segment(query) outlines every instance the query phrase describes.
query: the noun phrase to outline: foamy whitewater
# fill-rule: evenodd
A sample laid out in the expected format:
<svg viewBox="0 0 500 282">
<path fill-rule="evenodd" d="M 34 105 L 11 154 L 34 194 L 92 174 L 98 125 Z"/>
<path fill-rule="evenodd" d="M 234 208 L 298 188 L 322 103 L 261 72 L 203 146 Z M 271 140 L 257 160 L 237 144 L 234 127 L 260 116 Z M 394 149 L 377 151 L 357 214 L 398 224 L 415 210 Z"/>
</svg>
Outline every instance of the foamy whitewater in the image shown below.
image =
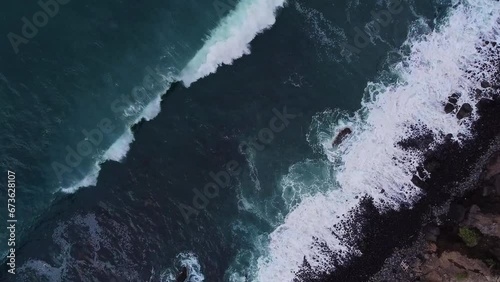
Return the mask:
<svg viewBox="0 0 500 282">
<path fill-rule="evenodd" d="M 181 79 L 186 86 L 188 86 L 199 79 L 215 72 L 219 66 L 224 64 L 229 65 L 236 59 L 250 53 L 250 49 L 249 44 L 258 34 L 271 27 L 276 22 L 276 10 L 285 4 L 285 0 L 243 0 L 237 4 L 235 8 L 219 25 L 210 35 L 210 37 L 202 48 L 188 64 L 181 74 Z"/>
<path fill-rule="evenodd" d="M 411 183 L 411 178 L 422 158 L 422 152 L 407 152 L 395 145 L 400 141 L 415 135 L 410 126 L 432 131 L 436 141 L 433 145 L 442 142 L 445 135 L 451 132 L 456 140 L 458 136 L 470 137 L 470 122 L 460 121 L 454 116 L 444 114 L 443 103 L 451 93 L 462 92 L 461 102 L 476 105 L 476 98 L 466 95 L 484 79 L 488 79 L 491 72 L 482 72 L 477 66 L 483 63 L 490 66 L 485 50 L 478 51 L 476 47 L 482 47 L 482 40 L 499 40 L 499 26 L 500 5 L 497 1 L 481 0 L 469 0 L 458 3 L 450 12 L 444 24 L 425 35 L 417 34 L 416 30 L 429 30 L 424 20 L 419 20 L 412 25 L 408 38 L 401 49 L 403 60 L 390 68 L 398 78 L 397 83 L 387 84 L 380 82 L 368 83 L 362 108 L 351 117 L 334 110 L 327 110 L 314 118 L 308 136 L 311 146 L 322 151 L 329 161 L 329 166 L 335 168 L 336 174 L 322 174 L 335 179 L 324 179 L 323 183 L 333 183 L 326 191 L 321 187 L 311 194 L 302 183 L 294 183 L 293 170 L 282 180 L 283 195 L 293 195 L 285 201 L 294 205 L 284 220 L 269 236 L 269 242 L 254 266 L 252 280 L 257 281 L 292 281 L 305 256 L 312 267 L 320 271 L 332 272 L 327 255 L 322 253 L 319 246 L 315 245 L 314 236 L 334 251 L 347 251 L 355 254 L 359 252 L 350 246 L 343 245 L 332 233 L 332 226 L 344 219 L 348 211 L 360 204 L 355 196 L 370 195 L 380 209 L 397 209 L 403 204 L 411 204 L 421 196 L 422 191 Z M 346 126 L 353 128 L 353 134 L 338 147 L 332 148 L 332 138 Z M 231 274 L 233 281 L 244 281 L 241 275 Z M 345 234 L 349 230 L 335 230 L 337 235 Z M 472 70 L 475 75 L 468 75 L 465 70 Z"/>
<path fill-rule="evenodd" d="M 75 193 L 80 187 L 96 186 L 101 164 L 109 160 L 120 162 L 126 157 L 134 138 L 131 128 L 142 120 L 150 121 L 160 113 L 161 96 L 165 93 L 174 81 L 182 81 L 187 88 L 194 82 L 210 74 L 215 73 L 218 67 L 224 64 L 229 65 L 236 59 L 250 53 L 249 44 L 258 34 L 271 27 L 276 22 L 276 10 L 284 5 L 285 0 L 245 0 L 238 3 L 234 10 L 230 12 L 210 34 L 204 45 L 179 75 L 170 73 L 166 75 L 157 73 L 165 79 L 164 89 L 159 92 L 154 100 L 144 107 L 137 108 L 136 105 L 132 105 L 124 112 L 124 116 L 132 116 L 139 110 L 138 117 L 130 123 L 126 130 L 102 156 L 98 156 L 96 162 L 85 178 L 70 186 L 61 188 L 63 193 Z"/>
</svg>

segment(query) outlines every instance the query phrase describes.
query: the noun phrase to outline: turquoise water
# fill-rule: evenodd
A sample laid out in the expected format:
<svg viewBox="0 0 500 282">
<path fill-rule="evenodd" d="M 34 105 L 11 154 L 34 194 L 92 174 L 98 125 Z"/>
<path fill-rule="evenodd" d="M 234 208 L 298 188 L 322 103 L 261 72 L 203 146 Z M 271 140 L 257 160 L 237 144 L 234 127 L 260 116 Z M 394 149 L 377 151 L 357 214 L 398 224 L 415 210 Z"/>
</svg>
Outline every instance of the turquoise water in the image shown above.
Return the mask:
<svg viewBox="0 0 500 282">
<path fill-rule="evenodd" d="M 168 1 L 141 3 L 136 1 L 70 2 L 60 6 L 60 11 L 28 42 L 20 45 L 17 54 L 7 40 L 1 45 L 0 68 L 0 104 L 2 169 L 14 170 L 18 176 L 17 204 L 18 232 L 18 281 L 173 281 L 182 264 L 190 269 L 190 281 L 290 281 L 305 257 L 320 271 L 328 269 L 329 263 L 310 239 L 317 238 L 332 250 L 353 251 L 332 237 L 330 227 L 356 203 L 357 195 L 368 194 L 385 201 L 391 209 L 420 197 L 418 190 L 407 181 L 414 164 L 392 162 L 408 157 L 392 147 L 404 135 L 409 120 L 424 120 L 433 132 L 467 133 L 467 127 L 440 116 L 440 99 L 456 89 L 466 89 L 470 83 L 461 78 L 464 61 L 481 57 L 475 53 L 474 40 L 479 41 L 478 29 L 488 33 L 497 17 L 498 4 L 489 0 L 412 2 L 309 1 Z M 1 20 L 2 33 L 22 34 L 22 16 L 30 17 L 42 8 L 34 3 L 27 6 L 13 5 Z M 330 146 L 336 133 L 347 125 L 355 130 L 352 138 L 338 149 Z M 467 23 L 471 26 L 463 32 L 464 42 L 459 41 L 457 34 Z M 381 177 L 377 167 L 387 168 Z M 376 17 L 390 15 L 387 22 Z M 377 192 L 383 187 L 388 195 Z M 2 191 L 0 201 L 7 202 Z"/>
<path fill-rule="evenodd" d="M 23 219 L 19 233 L 27 228 L 51 205 L 53 200 L 61 190 L 95 183 L 97 171 L 96 163 L 109 159 L 118 159 L 125 154 L 127 145 L 132 137 L 126 130 L 141 116 L 154 115 L 156 109 L 147 109 L 148 105 L 167 89 L 169 83 L 203 44 L 203 39 L 220 19 L 211 3 L 159 1 L 143 5 L 137 2 L 99 1 L 81 3 L 73 1 L 59 7 L 59 11 L 38 32 L 29 42 L 18 46 L 18 54 L 6 41 L 2 45 L 2 100 L 9 102 L 2 104 L 2 127 L 4 166 L 12 168 L 25 177 L 19 179 L 23 192 L 18 194 L 18 200 L 25 204 L 18 205 L 17 216 Z M 22 36 L 23 16 L 29 18 L 42 9 L 38 4 L 14 6 L 2 19 L 2 33 L 12 32 Z M 82 144 L 80 158 L 66 158 L 79 149 L 78 144 L 90 135 L 94 142 Z M 107 149 L 121 137 L 123 145 L 106 155 Z M 102 132 L 99 125 L 103 120 L 109 132 Z M 101 138 L 98 133 L 91 134 L 98 128 L 103 134 Z M 142 91 L 136 89 L 144 85 L 148 90 Z"/>
</svg>

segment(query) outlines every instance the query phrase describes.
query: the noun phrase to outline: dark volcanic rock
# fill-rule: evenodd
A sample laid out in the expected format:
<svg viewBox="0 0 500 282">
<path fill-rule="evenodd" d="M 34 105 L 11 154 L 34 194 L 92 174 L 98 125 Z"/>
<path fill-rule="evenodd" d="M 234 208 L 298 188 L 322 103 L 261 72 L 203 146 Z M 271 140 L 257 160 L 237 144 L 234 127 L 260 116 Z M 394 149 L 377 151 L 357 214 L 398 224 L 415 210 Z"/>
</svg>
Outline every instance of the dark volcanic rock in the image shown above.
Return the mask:
<svg viewBox="0 0 500 282">
<path fill-rule="evenodd" d="M 398 146 L 399 146 L 406 150 L 426 150 L 434 140 L 434 136 L 433 133 L 425 128 L 421 128 L 419 134 L 400 141 L 398 142 Z"/>
<path fill-rule="evenodd" d="M 458 205 L 455 205 L 451 206 L 448 214 L 448 218 L 453 221 L 458 223 L 459 222 L 463 221 L 465 217 L 466 211 L 465 207 L 457 204 Z"/>
<path fill-rule="evenodd" d="M 494 181 L 494 186 L 498 195 L 499 191 L 500 193 L 500 174 L 499 174 L 495 176 Z"/>
<path fill-rule="evenodd" d="M 451 134 L 447 134 L 445 137 L 445 142 L 447 143 L 452 142 L 453 134 L 449 133 Z"/>
<path fill-rule="evenodd" d="M 450 97 L 451 98 L 457 100 L 461 97 L 461 93 L 455 92 L 457 93 L 453 93 Z"/>
<path fill-rule="evenodd" d="M 461 107 L 458 113 L 457 114 L 457 118 L 460 119 L 466 118 L 471 116 L 472 110 L 473 110 L 471 105 L 467 103 L 464 103 Z"/>
<path fill-rule="evenodd" d="M 439 227 L 432 225 L 428 225 L 424 230 L 424 232 L 426 240 L 433 242 L 436 242 L 439 235 L 440 235 L 440 231 Z"/>
<path fill-rule="evenodd" d="M 438 160 L 434 159 L 429 159 L 424 161 L 424 166 L 425 170 L 431 173 L 435 171 L 440 167 L 440 164 Z"/>
<path fill-rule="evenodd" d="M 347 128 L 342 129 L 339 133 L 334 140 L 332 144 L 333 146 L 337 146 L 342 143 L 345 139 L 346 137 L 352 133 L 352 131 L 350 128 L 346 127 Z"/>
<path fill-rule="evenodd" d="M 485 98 L 481 98 L 477 103 L 476 106 L 479 108 L 483 108 L 494 103 L 494 101 L 490 99 Z"/>
<path fill-rule="evenodd" d="M 417 176 L 422 179 L 425 178 L 426 174 L 425 170 L 422 166 L 418 166 L 417 169 Z"/>
<path fill-rule="evenodd" d="M 455 106 L 453 104 L 449 103 L 447 103 L 444 108 L 445 113 L 447 113 L 447 114 L 452 112 L 455 108 Z"/>
<path fill-rule="evenodd" d="M 499 174 L 500 174 L 500 155 L 496 154 L 490 158 L 487 168 L 483 177 L 484 179 L 488 181 Z"/>
<path fill-rule="evenodd" d="M 482 81 L 481 83 L 481 87 L 483 88 L 487 88 L 491 87 L 491 84 L 487 81 Z"/>
<path fill-rule="evenodd" d="M 487 185 L 489 186 L 484 186 L 483 189 L 482 195 L 483 197 L 487 197 L 492 196 L 497 194 L 496 188 L 492 186 Z"/>
<path fill-rule="evenodd" d="M 419 177 L 416 175 L 414 175 L 411 180 L 412 183 L 416 186 L 420 188 L 425 190 L 426 189 L 428 188 L 424 180 L 423 180 Z"/>
<path fill-rule="evenodd" d="M 186 267 L 182 267 L 182 268 L 181 272 L 177 275 L 176 280 L 176 282 L 185 282 L 188 277 L 188 272 Z"/>
</svg>

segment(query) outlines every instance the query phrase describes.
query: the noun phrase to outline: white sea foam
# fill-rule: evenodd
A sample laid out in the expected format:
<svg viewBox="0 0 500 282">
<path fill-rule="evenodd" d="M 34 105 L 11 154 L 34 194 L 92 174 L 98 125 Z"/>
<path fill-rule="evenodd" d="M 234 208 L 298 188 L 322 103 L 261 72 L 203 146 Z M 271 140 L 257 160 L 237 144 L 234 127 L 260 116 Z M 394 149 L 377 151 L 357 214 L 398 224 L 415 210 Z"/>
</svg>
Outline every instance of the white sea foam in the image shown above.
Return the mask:
<svg viewBox="0 0 500 282">
<path fill-rule="evenodd" d="M 143 120 L 149 121 L 155 118 L 161 111 L 161 107 L 162 95 L 165 94 L 173 79 L 171 79 L 172 73 L 166 78 L 166 82 L 163 88 L 159 90 L 159 94 L 145 106 L 137 105 L 130 105 L 123 113 L 124 117 L 135 117 L 128 127 L 126 127 L 125 131 L 101 156 L 97 156 L 95 162 L 87 173 L 84 178 L 67 187 L 63 187 L 59 190 L 64 193 L 75 193 L 80 188 L 84 187 L 95 186 L 101 169 L 101 164 L 109 160 L 119 162 L 123 161 L 127 154 L 134 139 L 133 133 L 131 129 L 133 125 L 137 124 Z"/>
<path fill-rule="evenodd" d="M 119 162 L 119 161 L 123 160 L 129 150 L 130 146 L 134 139 L 134 135 L 130 129 L 126 129 L 125 133 L 117 139 L 109 149 L 105 152 L 104 157 L 105 160 L 110 160 Z"/>
<path fill-rule="evenodd" d="M 84 187 L 94 186 L 97 184 L 97 180 L 101 167 L 100 168 L 100 163 L 96 162 L 91 168 L 89 173 L 87 173 L 85 177 L 79 181 L 67 187 L 64 187 L 60 189 L 61 192 L 71 194 L 71 193 L 75 193 L 79 188 Z"/>
<path fill-rule="evenodd" d="M 250 43 L 258 34 L 271 27 L 276 22 L 276 10 L 285 4 L 285 0 L 241 0 L 232 12 L 225 18 L 218 25 L 211 33 L 209 38 L 182 72 L 180 78 L 186 86 L 210 74 L 215 73 L 218 67 L 224 64 L 229 65 L 235 60 L 245 55 L 250 53 Z"/>
<path fill-rule="evenodd" d="M 482 38 L 499 40 L 498 19 L 500 8 L 498 1 L 482 0 L 470 0 L 452 8 L 445 24 L 423 36 L 411 31 L 403 49 L 407 50 L 403 60 L 391 69 L 398 77 L 396 84 L 370 83 L 366 87 L 367 96 L 362 104 L 362 109 L 349 118 L 335 111 L 327 111 L 315 117 L 308 139 L 327 156 L 332 166 L 337 168 L 336 181 L 327 192 L 319 191 L 313 196 L 309 191 L 297 199 L 297 194 L 291 199 L 297 203 L 281 225 L 269 235 L 270 242 L 259 259 L 254 280 L 259 281 L 292 281 L 304 258 L 308 259 L 309 263 L 320 270 L 329 271 L 328 259 L 314 243 L 313 237 L 326 244 L 331 250 L 357 252 L 349 246 L 341 245 L 336 236 L 332 235 L 332 226 L 341 220 L 350 209 L 358 205 L 357 195 L 371 195 L 380 209 L 398 209 L 403 202 L 410 204 L 421 196 L 421 191 L 411 183 L 412 173 L 422 159 L 421 153 L 404 151 L 395 145 L 399 141 L 411 135 L 410 125 L 424 126 L 432 132 L 438 143 L 447 134 L 469 136 L 469 122 L 460 121 L 453 115 L 444 114 L 443 103 L 453 92 L 469 93 L 480 81 L 466 74 L 465 69 L 474 68 L 474 62 L 488 63 L 487 57 L 476 49 L 482 42 Z M 347 125 L 353 129 L 353 134 L 338 147 L 332 147 L 332 138 Z M 295 187 L 294 193 L 304 191 L 301 179 L 287 175 L 285 187 Z M 460 101 L 475 104 L 475 98 L 463 94 Z M 418 21 L 412 28 L 418 30 L 423 21 Z M 492 74 L 485 72 L 477 77 L 488 78 Z M 347 230 L 334 230 L 338 235 Z"/>
<path fill-rule="evenodd" d="M 63 187 L 60 191 L 64 193 L 75 193 L 79 188 L 86 187 L 95 186 L 101 169 L 101 164 L 108 160 L 120 162 L 124 159 L 126 155 L 130 148 L 130 146 L 134 139 L 134 136 L 131 130 L 128 128 L 105 152 L 92 166 L 89 171 L 84 178 L 73 184 L 67 187 Z"/>
<path fill-rule="evenodd" d="M 64 193 L 75 193 L 79 188 L 93 186 L 97 185 L 97 181 L 101 168 L 101 164 L 109 160 L 119 162 L 121 162 L 125 157 L 130 148 L 130 146 L 134 139 L 134 135 L 130 128 L 127 128 L 125 132 L 105 151 L 103 155 L 98 158 L 87 173 L 85 177 L 79 181 L 67 187 L 63 187 L 60 191 Z"/>
<path fill-rule="evenodd" d="M 139 120 L 142 119 L 149 121 L 153 119 L 160 113 L 161 109 L 161 100 L 162 102 L 161 96 L 157 96 L 156 98 L 147 105 L 143 111 L 141 116 Z M 165 93 L 166 90 L 161 93 Z M 138 122 L 137 120 L 136 123 Z"/>
</svg>

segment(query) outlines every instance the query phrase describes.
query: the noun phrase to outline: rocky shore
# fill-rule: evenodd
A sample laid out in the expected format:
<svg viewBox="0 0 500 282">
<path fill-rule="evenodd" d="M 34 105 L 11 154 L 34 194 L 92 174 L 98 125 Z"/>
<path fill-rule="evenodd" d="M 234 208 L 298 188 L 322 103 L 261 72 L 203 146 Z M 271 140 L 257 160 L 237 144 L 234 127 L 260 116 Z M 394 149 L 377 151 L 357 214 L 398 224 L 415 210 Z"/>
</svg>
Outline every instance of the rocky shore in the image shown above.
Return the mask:
<svg viewBox="0 0 500 282">
<path fill-rule="evenodd" d="M 374 282 L 391 281 L 399 281 L 412 282 L 416 281 L 437 282 L 449 282 L 453 281 L 476 282 L 500 281 L 500 150 L 488 154 L 479 172 L 473 174 L 474 183 L 465 194 L 443 204 L 440 210 L 437 206 L 425 220 L 428 223 L 423 226 L 412 244 L 395 248 L 392 256 L 386 259 L 380 271 L 369 280 Z M 462 183 L 467 186 L 471 183 Z"/>
<path fill-rule="evenodd" d="M 472 130 L 474 137 L 461 148 L 450 142 L 428 154 L 421 171 L 414 176 L 414 183 L 427 191 L 427 198 L 417 205 L 417 209 L 424 203 L 428 205 L 428 211 L 419 219 L 422 223 L 415 239 L 409 244 L 397 246 L 391 256 L 386 259 L 380 271 L 372 277 L 369 281 L 427 281 L 431 282 L 452 281 L 468 281 L 473 282 L 500 281 L 500 115 L 500 100 L 499 96 L 500 82 L 500 67 L 497 59 L 493 82 L 481 81 L 473 94 L 480 100 L 476 106 L 480 117 L 473 125 Z M 470 104 L 459 104 L 460 93 L 451 95 L 444 105 L 444 113 L 455 114 L 459 120 L 469 118 L 473 114 Z M 497 43 L 485 41 L 485 46 L 491 45 L 492 57 L 497 57 L 500 52 Z M 433 174 L 430 178 L 421 177 L 424 170 Z M 419 144 L 425 138 L 420 138 L 413 143 Z"/>
<path fill-rule="evenodd" d="M 429 153 L 422 168 L 433 175 L 428 179 L 422 178 L 421 171 L 414 177 L 414 183 L 428 192 L 426 202 L 429 206 L 429 213 L 421 218 L 422 226 L 415 241 L 409 246 L 396 247 L 394 254 L 384 262 L 384 266 L 370 281 L 469 281 L 473 282 L 492 281 L 500 281 L 500 123 L 499 119 L 500 107 L 500 70 L 499 61 L 495 59 L 495 66 L 493 82 L 481 81 L 473 94 L 480 100 L 476 106 L 480 117 L 471 128 L 475 138 L 471 140 L 460 149 L 451 143 Z M 468 104 L 459 105 L 460 93 L 450 96 L 444 107 L 444 113 L 455 114 L 459 120 L 472 116 L 472 107 Z M 484 45 L 489 47 L 493 58 L 498 58 L 499 50 L 497 43 L 485 41 Z M 451 198 L 447 201 L 443 201 L 447 194 Z"/>
<path fill-rule="evenodd" d="M 461 198 L 452 202 L 449 210 L 438 224 L 429 224 L 423 228 L 424 246 L 414 257 L 413 262 L 401 262 L 401 267 L 410 274 L 413 281 L 495 281 L 500 281 L 500 152 L 496 152 L 490 158 L 481 175 L 476 187 Z"/>
<path fill-rule="evenodd" d="M 409 150 L 418 150 L 424 152 L 424 162 L 416 171 L 412 182 L 424 191 L 424 196 L 412 206 L 403 206 L 397 211 L 379 211 L 369 197 L 364 198 L 359 208 L 351 212 L 349 219 L 332 229 L 350 230 L 349 234 L 341 239 L 346 244 L 359 250 L 360 254 L 338 254 L 331 251 L 325 246 L 325 252 L 331 256 L 330 266 L 336 270 L 330 273 L 316 271 L 305 260 L 301 270 L 297 275 L 297 281 L 369 281 L 373 282 L 412 281 L 500 281 L 500 138 L 500 49 L 497 43 L 484 41 L 485 50 L 492 58 L 493 68 L 482 65 L 477 67 L 494 75 L 488 82 L 473 71 L 467 72 L 477 83 L 477 88 L 471 93 L 451 93 L 447 101 L 443 101 L 443 113 L 454 115 L 461 122 L 469 122 L 472 118 L 471 131 L 473 137 L 460 143 L 447 135 L 444 143 L 428 150 L 429 146 L 434 140 L 433 134 L 422 134 L 400 142 L 399 146 Z M 464 95 L 476 97 L 479 101 L 474 107 L 461 99 Z"/>
</svg>

